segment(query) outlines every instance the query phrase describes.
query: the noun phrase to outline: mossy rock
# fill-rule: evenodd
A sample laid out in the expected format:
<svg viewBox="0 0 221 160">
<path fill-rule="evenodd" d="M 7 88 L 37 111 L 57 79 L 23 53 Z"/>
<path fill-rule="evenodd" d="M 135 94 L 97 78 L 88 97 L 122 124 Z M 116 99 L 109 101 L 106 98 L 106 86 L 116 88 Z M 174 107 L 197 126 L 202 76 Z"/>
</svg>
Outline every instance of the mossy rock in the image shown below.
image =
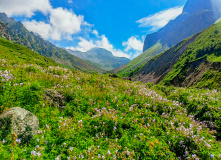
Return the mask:
<svg viewBox="0 0 221 160">
<path fill-rule="evenodd" d="M 45 96 L 45 100 L 49 102 L 50 104 L 51 102 L 51 106 L 53 106 L 63 109 L 66 107 L 65 104 L 65 98 L 62 94 L 55 90 L 51 89 L 48 89 L 44 92 L 46 92 Z"/>
<path fill-rule="evenodd" d="M 0 123 L 1 137 L 4 138 L 11 134 L 15 134 L 20 138 L 22 139 L 22 142 L 29 142 L 32 137 L 37 134 L 39 127 L 39 121 L 37 117 L 35 115 L 28 111 L 24 109 L 18 107 L 14 107 L 6 111 L 2 114 L 0 116 Z"/>
</svg>

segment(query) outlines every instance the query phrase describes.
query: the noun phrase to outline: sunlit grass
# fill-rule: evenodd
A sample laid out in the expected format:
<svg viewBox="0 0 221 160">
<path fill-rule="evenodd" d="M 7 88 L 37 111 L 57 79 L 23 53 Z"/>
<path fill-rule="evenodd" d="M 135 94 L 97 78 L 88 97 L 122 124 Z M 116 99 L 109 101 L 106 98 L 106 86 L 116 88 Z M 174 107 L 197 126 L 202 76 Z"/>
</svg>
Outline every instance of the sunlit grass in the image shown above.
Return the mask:
<svg viewBox="0 0 221 160">
<path fill-rule="evenodd" d="M 221 143 L 217 140 L 221 137 L 220 132 L 221 100 L 220 91 L 216 90 L 208 90 L 167 87 L 161 85 L 143 84 L 139 82 L 132 82 L 117 78 L 111 78 L 107 75 L 95 74 L 89 74 L 78 71 L 73 71 L 63 68 L 46 58 L 33 54 L 31 62 L 28 58 L 30 53 L 25 50 L 16 50 L 16 46 L 11 44 L 0 51 L 0 113 L 15 106 L 29 110 L 39 118 L 40 126 L 38 133 L 29 144 L 21 144 L 15 141 L 12 136 L 2 137 L 0 131 L 0 158 L 5 159 L 54 159 L 58 160 L 63 159 L 148 159 L 183 159 L 190 158 L 211 159 L 212 156 L 217 160 L 220 156 Z M 45 99 L 45 93 L 47 89 L 52 89 L 57 91 L 64 96 L 66 108 L 62 109 L 53 105 Z M 207 125 L 207 123 L 214 124 L 210 129 Z M 14 55 L 18 55 L 15 59 Z"/>
</svg>

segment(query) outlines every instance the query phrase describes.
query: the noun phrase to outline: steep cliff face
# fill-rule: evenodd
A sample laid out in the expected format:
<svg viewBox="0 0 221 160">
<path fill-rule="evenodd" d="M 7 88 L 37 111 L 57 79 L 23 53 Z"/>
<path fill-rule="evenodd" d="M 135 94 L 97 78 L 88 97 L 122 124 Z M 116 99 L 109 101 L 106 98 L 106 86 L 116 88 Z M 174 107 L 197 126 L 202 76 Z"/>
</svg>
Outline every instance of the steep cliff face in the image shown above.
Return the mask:
<svg viewBox="0 0 221 160">
<path fill-rule="evenodd" d="M 9 31 L 7 27 L 4 23 L 0 22 L 0 36 L 6 39 L 11 40 L 11 35 L 10 37 Z"/>
<path fill-rule="evenodd" d="M 196 86 L 212 88 L 217 88 L 221 87 L 220 80 L 221 82 L 221 22 L 216 24 L 215 24 L 199 33 L 198 33 L 193 36 L 182 41 L 170 49 L 151 60 L 146 63 L 136 74 L 134 80 L 140 81 L 144 83 L 149 82 L 157 83 L 170 84 L 181 87 L 186 86 Z"/>
<path fill-rule="evenodd" d="M 184 5 L 183 13 L 186 13 L 191 14 L 200 12 L 206 10 L 213 10 L 212 1 L 210 0 L 188 0 L 185 6 Z"/>
<path fill-rule="evenodd" d="M 156 43 L 159 42 L 163 45 L 167 45 L 171 47 L 179 42 L 184 39 L 205 29 L 216 22 L 216 21 L 221 15 L 221 11 L 219 6 L 221 2 L 218 0 L 188 0 L 185 6 L 184 5 L 183 13 L 174 20 L 169 22 L 167 25 L 157 32 L 152 34 L 148 35 L 147 36 L 144 43 L 143 51 L 145 51 Z"/>
</svg>

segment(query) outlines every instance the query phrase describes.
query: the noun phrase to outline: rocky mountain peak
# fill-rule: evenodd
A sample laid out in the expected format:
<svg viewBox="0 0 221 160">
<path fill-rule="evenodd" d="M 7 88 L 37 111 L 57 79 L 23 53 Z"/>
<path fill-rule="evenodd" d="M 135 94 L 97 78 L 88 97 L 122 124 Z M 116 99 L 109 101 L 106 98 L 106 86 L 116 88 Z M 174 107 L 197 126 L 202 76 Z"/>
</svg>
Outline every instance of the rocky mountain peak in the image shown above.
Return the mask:
<svg viewBox="0 0 221 160">
<path fill-rule="evenodd" d="M 186 13 L 191 14 L 196 13 L 202 11 L 209 10 L 213 10 L 212 1 L 214 0 L 188 0 L 185 6 L 184 5 L 183 13 Z"/>
<path fill-rule="evenodd" d="M 113 54 L 109 51 L 105 49 L 96 47 L 91 49 L 87 52 L 92 54 L 93 54 L 93 53 L 105 55 L 113 56 Z"/>
<path fill-rule="evenodd" d="M 176 44 L 182 40 L 195 34 L 205 29 L 216 22 L 220 17 L 221 15 L 221 1 L 219 0 L 188 0 L 183 9 L 183 13 L 175 19 L 171 21 L 164 27 L 157 32 L 147 35 L 146 39 L 145 39 L 143 51 L 145 51 L 151 47 L 158 42 L 159 42 L 164 46 L 172 47 L 172 46 Z"/>
</svg>

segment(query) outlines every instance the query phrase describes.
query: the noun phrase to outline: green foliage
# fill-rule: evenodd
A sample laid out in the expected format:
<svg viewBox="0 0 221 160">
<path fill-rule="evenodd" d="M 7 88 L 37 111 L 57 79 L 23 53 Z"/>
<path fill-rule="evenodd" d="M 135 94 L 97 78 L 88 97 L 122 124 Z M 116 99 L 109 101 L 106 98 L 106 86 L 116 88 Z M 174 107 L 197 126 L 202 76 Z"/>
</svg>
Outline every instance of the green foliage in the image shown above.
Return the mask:
<svg viewBox="0 0 221 160">
<path fill-rule="evenodd" d="M 172 86 L 168 87 L 160 85 L 147 84 L 143 84 L 136 82 L 125 81 L 117 77 L 113 78 L 108 75 L 82 73 L 76 70 L 70 70 L 59 66 L 55 62 L 31 52 L 26 49 L 13 44 L 3 40 L 2 41 L 9 46 L 0 45 L 0 114 L 8 109 L 14 107 L 21 107 L 30 111 L 39 118 L 40 128 L 38 134 L 29 143 L 23 144 L 16 142 L 16 138 L 9 134 L 5 139 L 0 133 L 0 157 L 3 159 L 68 159 L 82 159 L 80 158 L 89 159 L 120 159 L 184 159 L 188 158 L 211 159 L 214 155 L 214 159 L 218 159 L 220 155 L 221 144 L 219 141 L 221 129 L 220 118 L 221 97 L 220 91 L 214 90 L 208 90 L 177 88 Z M 65 107 L 61 108 L 52 105 L 45 97 L 46 89 L 53 89 L 63 95 L 65 100 Z M 206 126 L 206 124 L 214 124 L 214 126 Z"/>
<path fill-rule="evenodd" d="M 120 67 L 120 69 L 117 73 L 121 76 L 127 77 L 134 76 L 144 65 L 146 61 L 147 63 L 147 61 L 155 56 L 154 53 L 160 50 L 161 48 L 162 50 L 162 45 L 158 42 L 146 51 L 134 59 L 132 60 L 124 66 L 123 66 L 122 70 Z"/>
<path fill-rule="evenodd" d="M 221 54 L 221 23 L 218 23 L 214 25 L 205 30 L 199 34 L 194 42 L 188 46 L 188 48 L 185 53 L 182 54 L 182 55 L 174 66 L 172 71 L 166 75 L 163 81 L 163 83 L 167 85 L 172 83 L 171 82 L 176 78 L 180 79 L 178 80 L 182 82 L 185 78 L 184 79 L 181 77 L 185 77 L 190 65 L 191 64 L 200 60 L 206 59 L 209 63 L 213 64 L 217 62 L 221 63 L 221 58 L 220 60 Z M 204 75 L 199 84 L 195 84 L 198 86 L 203 87 L 215 88 L 220 87 L 220 71 L 211 71 L 207 70 L 207 71 Z M 209 74 L 210 76 L 207 75 Z"/>
</svg>

